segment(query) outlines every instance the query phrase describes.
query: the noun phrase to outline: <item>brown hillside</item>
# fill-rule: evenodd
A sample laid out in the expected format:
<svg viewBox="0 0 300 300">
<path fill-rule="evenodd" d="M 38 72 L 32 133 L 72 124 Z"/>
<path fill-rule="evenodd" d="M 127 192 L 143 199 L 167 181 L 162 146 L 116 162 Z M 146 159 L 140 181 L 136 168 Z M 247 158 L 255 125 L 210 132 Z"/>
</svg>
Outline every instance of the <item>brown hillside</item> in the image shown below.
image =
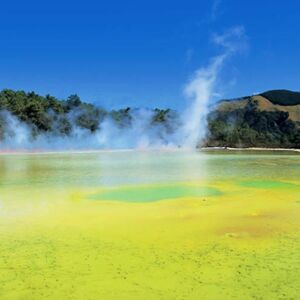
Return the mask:
<svg viewBox="0 0 300 300">
<path fill-rule="evenodd" d="M 258 106 L 261 111 L 284 111 L 289 113 L 289 118 L 294 121 L 299 122 L 300 122 L 300 104 L 296 105 L 291 105 L 287 106 L 283 105 L 278 105 L 274 104 L 264 97 L 260 95 L 256 95 L 248 98 L 244 98 L 236 100 L 228 101 L 224 101 L 220 102 L 217 108 L 217 110 L 225 112 L 233 110 L 240 109 L 244 108 L 251 99 L 256 101 L 258 102 Z"/>
</svg>

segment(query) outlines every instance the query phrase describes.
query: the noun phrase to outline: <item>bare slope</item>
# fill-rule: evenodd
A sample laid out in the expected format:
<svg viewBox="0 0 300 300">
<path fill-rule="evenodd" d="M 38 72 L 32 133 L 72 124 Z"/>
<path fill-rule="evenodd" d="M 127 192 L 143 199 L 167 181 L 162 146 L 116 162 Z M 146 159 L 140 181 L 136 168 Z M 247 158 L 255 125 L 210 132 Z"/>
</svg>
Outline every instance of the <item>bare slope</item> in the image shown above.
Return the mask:
<svg viewBox="0 0 300 300">
<path fill-rule="evenodd" d="M 217 110 L 223 112 L 229 112 L 237 109 L 241 109 L 245 108 L 248 103 L 252 100 L 253 100 L 257 101 L 258 105 L 258 109 L 261 111 L 281 111 L 288 112 L 289 114 L 289 119 L 290 119 L 296 122 L 300 122 L 300 104 L 294 105 L 281 105 L 272 103 L 272 102 L 263 96 L 261 95 L 257 95 L 253 96 L 242 98 L 236 100 L 232 100 L 228 101 L 228 100 L 223 101 L 218 105 Z"/>
</svg>

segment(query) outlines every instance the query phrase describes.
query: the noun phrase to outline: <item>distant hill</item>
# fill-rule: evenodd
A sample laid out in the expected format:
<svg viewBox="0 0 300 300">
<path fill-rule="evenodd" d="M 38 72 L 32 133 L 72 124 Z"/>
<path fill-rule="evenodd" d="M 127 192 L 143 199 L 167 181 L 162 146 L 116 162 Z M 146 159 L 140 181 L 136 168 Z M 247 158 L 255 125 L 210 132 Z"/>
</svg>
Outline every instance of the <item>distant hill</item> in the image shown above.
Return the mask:
<svg viewBox="0 0 300 300">
<path fill-rule="evenodd" d="M 256 101 L 258 105 L 258 109 L 261 111 L 282 111 L 290 113 L 288 118 L 296 122 L 300 122 L 300 103 L 292 105 L 287 103 L 287 105 L 283 104 L 275 103 L 270 100 L 264 96 L 268 92 L 257 95 L 244 97 L 242 98 L 230 100 L 224 100 L 219 103 L 216 109 L 220 111 L 232 111 L 232 110 L 245 108 L 250 101 Z M 282 103 L 286 100 L 282 99 L 281 102 Z"/>
<path fill-rule="evenodd" d="M 300 103 L 300 92 L 296 92 L 287 90 L 272 90 L 259 94 L 262 96 L 267 99 L 274 104 L 283 105 L 299 105 Z"/>
<path fill-rule="evenodd" d="M 238 99 L 226 100 L 220 101 L 210 115 L 208 120 L 209 132 L 205 146 L 251 147 L 268 147 L 291 148 L 300 148 L 300 93 L 286 90 L 272 90 L 256 95 L 243 97 Z"/>
</svg>

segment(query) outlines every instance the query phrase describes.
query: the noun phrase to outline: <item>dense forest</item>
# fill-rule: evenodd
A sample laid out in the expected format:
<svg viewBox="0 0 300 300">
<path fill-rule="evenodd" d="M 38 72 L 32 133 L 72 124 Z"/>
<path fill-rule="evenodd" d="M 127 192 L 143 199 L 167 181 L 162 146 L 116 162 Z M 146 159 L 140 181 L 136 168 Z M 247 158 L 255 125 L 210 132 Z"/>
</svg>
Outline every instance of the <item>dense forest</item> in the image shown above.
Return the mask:
<svg viewBox="0 0 300 300">
<path fill-rule="evenodd" d="M 60 100 L 50 95 L 42 96 L 32 92 L 16 91 L 5 89 L 0 92 L 0 142 L 5 139 L 10 125 L 6 114 L 8 113 L 30 128 L 32 139 L 44 133 L 49 133 L 61 136 L 67 136 L 71 134 L 75 127 L 83 129 L 91 133 L 100 130 L 104 119 L 111 119 L 118 128 L 130 127 L 137 111 L 133 108 L 127 108 L 109 111 L 86 102 L 82 101 L 78 95 L 71 95 L 65 100 Z M 245 147 L 271 147 L 300 148 L 300 122 L 289 117 L 289 112 L 280 110 L 269 111 L 261 109 L 259 103 L 251 97 L 244 97 L 248 103 L 243 107 L 234 108 L 224 111 L 215 109 L 208 115 L 208 131 L 206 140 L 200 146 Z M 168 133 L 174 133 L 180 126 L 180 114 L 172 109 L 151 109 L 150 126 L 161 126 L 159 130 Z M 263 96 L 274 104 L 289 105 L 296 105 L 300 103 L 300 93 L 278 90 L 280 91 L 271 91 L 261 94 Z"/>
<path fill-rule="evenodd" d="M 33 137 L 45 133 L 50 132 L 58 135 L 65 136 L 69 135 L 73 131 L 74 127 L 84 129 L 92 133 L 99 129 L 104 118 L 110 118 L 119 128 L 130 126 L 134 113 L 134 109 L 128 107 L 123 109 L 107 111 L 107 110 L 97 107 L 91 103 L 83 102 L 78 95 L 71 95 L 65 100 L 60 100 L 50 95 L 42 96 L 32 92 L 27 93 L 23 91 L 16 91 L 5 89 L 0 92 L 0 139 L 5 137 L 6 130 L 9 126 L 5 113 L 8 112 L 14 116 L 20 121 L 25 123 L 31 129 Z M 176 112 L 169 109 L 162 110 L 157 108 L 152 110 L 151 119 L 151 123 L 156 124 L 162 124 L 166 129 L 170 129 L 170 121 L 176 118 Z"/>
</svg>

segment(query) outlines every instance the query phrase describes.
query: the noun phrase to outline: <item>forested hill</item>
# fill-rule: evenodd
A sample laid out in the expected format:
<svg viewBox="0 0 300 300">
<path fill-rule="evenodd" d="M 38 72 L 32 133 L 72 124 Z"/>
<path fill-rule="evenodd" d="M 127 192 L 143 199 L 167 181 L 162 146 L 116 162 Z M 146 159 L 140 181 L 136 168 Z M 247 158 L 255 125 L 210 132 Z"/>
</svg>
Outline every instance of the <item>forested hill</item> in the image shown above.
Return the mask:
<svg viewBox="0 0 300 300">
<path fill-rule="evenodd" d="M 123 109 L 107 111 L 92 104 L 82 101 L 78 95 L 71 95 L 65 100 L 60 100 L 50 95 L 42 96 L 32 92 L 16 91 L 5 89 L 0 92 L 0 139 L 4 137 L 10 124 L 8 124 L 7 112 L 20 121 L 25 124 L 31 129 L 33 137 L 37 135 L 49 132 L 60 135 L 69 135 L 75 127 L 87 130 L 92 133 L 99 129 L 104 118 L 109 118 L 119 127 L 123 127 L 130 126 L 135 110 L 128 107 Z M 174 119 L 176 113 L 169 109 L 163 110 L 154 108 L 151 112 L 151 122 L 162 124 L 168 123 L 168 119 Z"/>
<path fill-rule="evenodd" d="M 59 100 L 52 96 L 48 95 L 44 97 L 33 92 L 16 91 L 5 89 L 0 92 L 0 110 L 3 112 L 8 112 L 19 119 L 20 121 L 24 122 L 32 128 L 34 134 L 36 134 L 40 131 L 52 131 L 56 130 L 62 134 L 69 134 L 72 128 L 71 120 L 67 116 L 70 112 L 74 112 L 75 123 L 92 131 L 96 129 L 106 112 L 92 105 L 81 101 L 77 95 L 72 95 L 66 100 Z M 4 130 L 5 124 L 4 118 L 2 113 L 2 121 L 0 117 L 0 129 Z"/>
</svg>

